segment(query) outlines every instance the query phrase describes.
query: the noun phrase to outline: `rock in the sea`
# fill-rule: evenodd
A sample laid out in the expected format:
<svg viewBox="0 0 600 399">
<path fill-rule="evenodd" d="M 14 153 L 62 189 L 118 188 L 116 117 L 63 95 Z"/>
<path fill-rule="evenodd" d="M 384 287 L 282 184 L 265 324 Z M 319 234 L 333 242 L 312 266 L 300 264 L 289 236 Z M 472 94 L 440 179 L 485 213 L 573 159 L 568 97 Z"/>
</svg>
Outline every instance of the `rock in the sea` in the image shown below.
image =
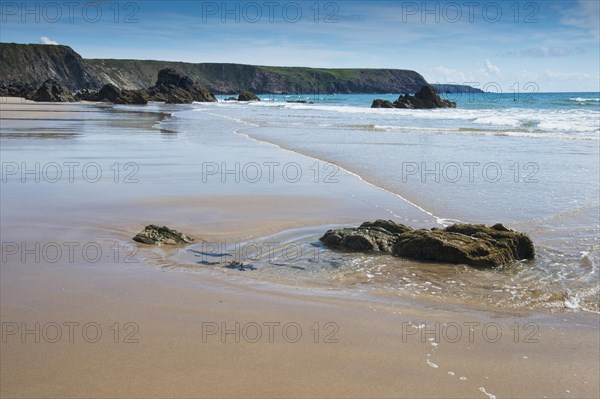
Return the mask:
<svg viewBox="0 0 600 399">
<path fill-rule="evenodd" d="M 246 92 L 242 92 L 238 97 L 238 101 L 260 101 L 260 97 L 259 99 L 254 93 L 247 91 Z"/>
<path fill-rule="evenodd" d="M 415 229 L 390 221 L 378 220 L 372 223 L 367 222 L 356 228 L 348 228 L 328 231 L 320 240 L 329 246 L 356 251 L 368 251 L 390 253 L 396 256 L 425 260 L 465 264 L 477 267 L 490 268 L 501 266 L 519 260 L 534 258 L 535 252 L 532 240 L 527 235 L 508 229 L 501 224 L 491 226 L 467 224 L 456 224 L 443 229 Z"/>
<path fill-rule="evenodd" d="M 44 102 L 74 102 L 76 101 L 73 95 L 70 90 L 63 86 L 57 81 L 53 79 L 46 80 L 32 96 L 31 98 L 33 101 Z"/>
<path fill-rule="evenodd" d="M 257 270 L 253 265 L 249 264 L 245 265 L 246 264 L 242 263 L 236 261 L 232 261 L 227 265 L 225 266 L 226 268 L 240 271 L 244 271 L 248 270 L 253 271 Z"/>
<path fill-rule="evenodd" d="M 377 99 L 373 101 L 371 108 L 395 108 L 394 104 L 387 100 Z"/>
<path fill-rule="evenodd" d="M 156 85 L 148 89 L 147 92 L 151 101 L 161 101 L 173 104 L 189 104 L 193 102 L 217 102 L 216 97 L 205 88 L 188 77 L 180 74 L 171 68 L 167 68 L 159 71 Z"/>
<path fill-rule="evenodd" d="M 136 235 L 133 239 L 135 241 L 150 245 L 157 245 L 159 246 L 163 244 L 170 245 L 174 245 L 192 243 L 194 239 L 185 235 L 175 230 L 170 229 L 165 226 L 160 227 L 156 225 L 147 225 L 144 230 Z"/>
<path fill-rule="evenodd" d="M 399 234 L 413 230 L 406 226 L 389 221 L 378 220 L 374 222 L 366 222 L 357 228 L 346 228 L 327 231 L 324 236 L 319 239 L 327 245 L 356 251 L 392 252 L 392 248 Z"/>
<path fill-rule="evenodd" d="M 446 108 L 455 108 L 457 103 L 447 100 L 442 100 L 431 85 L 425 85 L 413 96 L 408 94 L 404 95 L 400 95 L 398 99 L 393 103 L 386 100 L 377 99 L 373 101 L 371 108 L 390 108 L 413 109 L 423 109 Z"/>
</svg>

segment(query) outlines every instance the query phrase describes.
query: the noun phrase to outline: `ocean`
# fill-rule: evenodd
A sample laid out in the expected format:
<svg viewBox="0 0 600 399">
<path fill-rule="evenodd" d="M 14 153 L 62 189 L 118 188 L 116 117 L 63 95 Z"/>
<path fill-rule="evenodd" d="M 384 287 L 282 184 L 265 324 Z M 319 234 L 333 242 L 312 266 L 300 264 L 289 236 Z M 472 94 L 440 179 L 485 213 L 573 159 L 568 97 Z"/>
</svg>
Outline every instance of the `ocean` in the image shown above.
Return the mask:
<svg viewBox="0 0 600 399">
<path fill-rule="evenodd" d="M 280 151 L 292 151 L 330 167 L 329 176 L 352 175 L 371 191 L 380 191 L 382 195 L 368 198 L 374 208 L 384 209 L 392 220 L 417 227 L 438 227 L 458 222 L 494 224 L 499 223 L 531 235 L 536 245 L 537 258 L 493 270 L 480 270 L 465 266 L 415 262 L 386 256 L 341 253 L 322 247 L 318 240 L 328 226 L 299 229 L 264 238 L 282 243 L 297 242 L 308 253 L 318 252 L 318 256 L 304 256 L 291 262 L 283 257 L 256 257 L 248 260 L 258 269 L 253 276 L 313 284 L 383 297 L 418 298 L 447 303 L 521 310 L 541 309 L 554 311 L 573 310 L 599 312 L 600 278 L 600 171 L 600 93 L 470 94 L 445 95 L 458 104 L 456 109 L 423 110 L 371 109 L 370 104 L 376 98 L 395 100 L 398 95 L 258 95 L 264 100 L 256 104 L 223 101 L 227 96 L 219 96 L 220 103 L 195 103 L 193 112 L 184 111 L 201 125 L 224 118 L 238 125 L 230 132 L 269 145 L 276 145 Z M 413 209 L 409 214 L 386 204 L 389 195 L 399 199 Z M 328 172 L 324 167 L 315 178 L 322 182 Z M 187 123 L 188 134 L 193 134 L 195 125 Z M 174 121 L 164 121 L 160 127 L 167 126 Z"/>
</svg>

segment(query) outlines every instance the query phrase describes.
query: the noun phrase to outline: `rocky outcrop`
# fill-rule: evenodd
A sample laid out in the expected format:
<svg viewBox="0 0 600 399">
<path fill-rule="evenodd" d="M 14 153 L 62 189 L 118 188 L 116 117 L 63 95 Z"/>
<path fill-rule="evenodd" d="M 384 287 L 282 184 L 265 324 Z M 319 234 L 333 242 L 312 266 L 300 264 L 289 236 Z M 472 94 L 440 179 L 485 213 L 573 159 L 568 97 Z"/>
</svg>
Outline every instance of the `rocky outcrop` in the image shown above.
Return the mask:
<svg viewBox="0 0 600 399">
<path fill-rule="evenodd" d="M 238 97 L 238 101 L 244 101 L 248 102 L 255 101 L 260 101 L 260 97 L 259 99 L 254 93 L 247 91 L 243 91 L 245 92 L 240 93 Z"/>
<path fill-rule="evenodd" d="M 428 84 L 422 87 L 414 96 L 408 94 L 402 95 L 393 103 L 386 100 L 377 99 L 373 101 L 371 108 L 389 108 L 412 109 L 423 109 L 446 108 L 455 108 L 457 103 L 447 100 L 441 99 L 432 86 Z"/>
<path fill-rule="evenodd" d="M 81 56 L 68 46 L 58 45 L 0 43 L 0 76 L 3 81 L 18 82 L 25 82 L 37 88 L 47 80 L 52 79 L 72 92 L 83 89 L 96 89 L 102 86 L 102 81 Z"/>
<path fill-rule="evenodd" d="M 501 224 L 491 226 L 467 224 L 456 224 L 443 229 L 421 229 L 415 230 L 407 226 L 390 221 L 379 220 L 372 223 L 367 222 L 356 228 L 347 228 L 327 231 L 320 239 L 327 246 L 354 251 L 388 253 L 397 256 L 423 260 L 446 262 L 471 265 L 475 267 L 490 268 L 508 264 L 515 261 L 534 258 L 535 252 L 532 240 L 527 235 L 508 229 Z"/>
<path fill-rule="evenodd" d="M 12 82 L 0 81 L 0 97 L 14 97 L 31 98 L 35 93 L 38 87 L 26 82 Z"/>
<path fill-rule="evenodd" d="M 193 242 L 193 238 L 186 236 L 186 235 L 175 230 L 170 229 L 165 226 L 160 227 L 156 225 L 147 225 L 144 230 L 136 235 L 133 239 L 134 241 L 150 245 L 155 245 L 159 246 L 163 244 L 170 245 L 187 244 Z"/>
<path fill-rule="evenodd" d="M 394 104 L 391 102 L 387 100 L 386 100 L 377 99 L 373 101 L 371 108 L 395 108 Z"/>
<path fill-rule="evenodd" d="M 116 104 L 143 105 L 148 104 L 148 94 L 143 90 L 122 90 L 111 84 L 107 84 L 97 91 L 91 90 L 84 90 L 75 94 L 75 98 L 79 101 L 110 102 Z"/>
<path fill-rule="evenodd" d="M 356 251 L 361 251 L 384 252 L 391 253 L 394 244 L 399 234 L 405 233 L 412 230 L 411 228 L 389 221 L 378 220 L 374 222 L 366 222 L 357 228 L 348 228 L 333 230 L 329 230 L 320 240 L 328 246 L 343 248 Z"/>
<path fill-rule="evenodd" d="M 215 96 L 199 84 L 195 82 L 187 76 L 183 76 L 173 69 L 168 68 L 161 70 L 158 74 L 158 79 L 155 85 L 147 90 L 150 101 L 162 101 L 171 104 L 189 104 L 195 101 L 200 102 L 217 102 Z"/>
<path fill-rule="evenodd" d="M 73 95 L 70 90 L 63 86 L 57 81 L 53 79 L 49 79 L 45 81 L 31 97 L 30 99 L 40 102 L 72 102 L 76 101 Z"/>
</svg>

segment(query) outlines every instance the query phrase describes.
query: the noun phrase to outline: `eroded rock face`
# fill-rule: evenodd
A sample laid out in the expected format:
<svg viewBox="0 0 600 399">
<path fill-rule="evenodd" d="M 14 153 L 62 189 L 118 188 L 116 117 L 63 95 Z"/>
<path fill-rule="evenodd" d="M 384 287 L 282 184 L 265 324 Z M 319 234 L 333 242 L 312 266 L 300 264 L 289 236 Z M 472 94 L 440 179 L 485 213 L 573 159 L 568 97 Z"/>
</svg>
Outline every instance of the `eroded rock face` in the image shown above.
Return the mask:
<svg viewBox="0 0 600 399">
<path fill-rule="evenodd" d="M 76 101 L 73 95 L 70 90 L 63 86 L 57 81 L 53 79 L 46 80 L 32 96 L 31 98 L 33 101 L 44 102 L 72 102 Z"/>
<path fill-rule="evenodd" d="M 147 225 L 144 230 L 136 235 L 132 240 L 149 245 L 155 245 L 159 246 L 163 244 L 170 245 L 174 245 L 192 243 L 194 239 L 185 235 L 175 230 L 170 229 L 165 226 L 160 227 L 156 225 Z"/>
<path fill-rule="evenodd" d="M 415 229 L 390 221 L 378 220 L 372 223 L 367 222 L 356 228 L 348 228 L 328 231 L 320 240 L 329 246 L 356 251 L 391 253 L 396 256 L 418 259 L 471 265 L 476 267 L 491 268 L 507 264 L 519 260 L 534 258 L 535 252 L 532 240 L 527 235 L 508 229 L 500 224 L 489 227 L 484 225 L 462 224 L 453 225 L 443 229 Z"/>
<path fill-rule="evenodd" d="M 434 89 L 431 85 L 425 85 L 413 96 L 408 94 L 404 95 L 400 95 L 398 99 L 393 103 L 386 100 L 377 99 L 373 101 L 371 108 L 389 108 L 412 109 L 424 109 L 447 108 L 455 108 L 457 103 L 441 99 Z"/>
</svg>

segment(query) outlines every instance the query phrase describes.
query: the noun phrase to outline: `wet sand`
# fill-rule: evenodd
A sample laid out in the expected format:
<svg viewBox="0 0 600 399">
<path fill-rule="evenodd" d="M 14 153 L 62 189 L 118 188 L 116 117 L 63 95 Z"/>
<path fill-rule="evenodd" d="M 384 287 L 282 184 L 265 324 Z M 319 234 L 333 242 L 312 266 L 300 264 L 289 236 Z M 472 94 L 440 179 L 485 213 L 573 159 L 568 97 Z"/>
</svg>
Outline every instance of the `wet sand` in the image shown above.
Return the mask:
<svg viewBox="0 0 600 399">
<path fill-rule="evenodd" d="M 350 197 L 346 193 L 352 182 L 336 185 L 332 190 L 281 187 L 270 185 L 237 186 L 233 195 L 220 185 L 181 187 L 187 175 L 163 177 L 141 168 L 140 177 L 162 182 L 156 187 L 143 184 L 129 186 L 87 185 L 80 182 L 70 185 L 2 183 L 2 257 L 0 287 L 2 332 L 0 376 L 2 397 L 453 397 L 457 398 L 516 397 L 597 397 L 599 393 L 598 315 L 575 312 L 555 314 L 468 311 L 400 298 L 371 303 L 340 289 L 280 285 L 245 277 L 242 272 L 174 267 L 178 249 L 133 247 L 130 238 L 147 223 L 162 223 L 181 230 L 201 240 L 259 237 L 294 227 L 352 223 L 390 214 L 369 204 L 367 194 Z M 3 161 L 29 161 L 47 152 L 44 146 L 74 146 L 71 142 L 60 144 L 42 137 L 26 141 L 1 137 Z M 102 249 L 101 258 L 80 249 L 91 242 Z M 49 251 L 23 251 L 6 245 L 13 243 L 33 249 L 38 244 Z M 56 160 L 71 159 L 82 150 L 74 148 Z M 65 243 L 78 242 L 71 259 L 67 254 Z M 51 242 L 64 250 L 60 258 L 53 255 Z M 26 130 L 34 116 L 21 122 Z M 224 154 L 235 148 L 224 143 Z M 134 149 L 151 153 L 152 147 Z M 9 130 L 2 119 L 2 134 Z M 46 106 L 34 104 L 37 113 Z M 63 105 L 77 111 L 76 104 Z M 6 118 L 4 103 L 1 118 Z"/>
</svg>

